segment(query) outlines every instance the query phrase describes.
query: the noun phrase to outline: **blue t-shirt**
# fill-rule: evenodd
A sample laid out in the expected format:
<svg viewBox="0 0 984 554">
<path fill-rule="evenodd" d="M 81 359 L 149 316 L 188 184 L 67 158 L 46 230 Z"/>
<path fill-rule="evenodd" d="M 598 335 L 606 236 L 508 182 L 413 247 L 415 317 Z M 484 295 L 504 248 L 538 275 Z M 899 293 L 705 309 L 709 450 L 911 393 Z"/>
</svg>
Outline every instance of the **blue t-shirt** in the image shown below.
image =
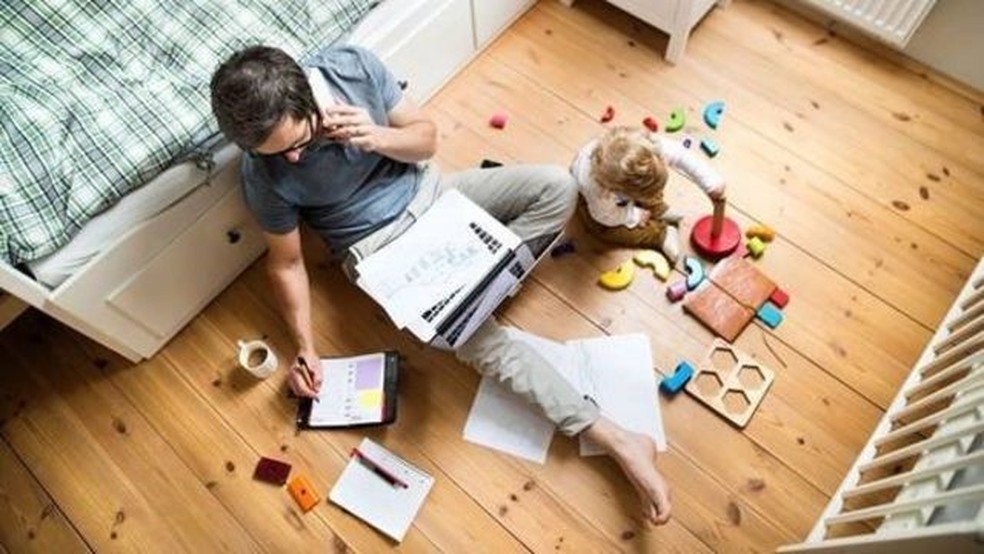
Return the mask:
<svg viewBox="0 0 984 554">
<path fill-rule="evenodd" d="M 394 220 L 405 208 L 418 189 L 421 172 L 417 165 L 400 162 L 375 153 L 366 153 L 356 147 L 326 141 L 307 147 L 298 163 L 290 163 L 282 156 L 265 157 L 246 154 L 242 156 L 242 178 L 245 201 L 263 229 L 275 235 L 293 231 L 301 220 L 321 235 L 336 256 L 357 241 Z M 334 96 L 347 104 L 365 108 L 377 125 L 388 125 L 388 114 L 402 98 L 402 92 L 394 77 L 374 54 L 362 48 L 347 46 L 322 49 L 307 60 L 303 65 L 318 68 L 324 75 Z"/>
</svg>

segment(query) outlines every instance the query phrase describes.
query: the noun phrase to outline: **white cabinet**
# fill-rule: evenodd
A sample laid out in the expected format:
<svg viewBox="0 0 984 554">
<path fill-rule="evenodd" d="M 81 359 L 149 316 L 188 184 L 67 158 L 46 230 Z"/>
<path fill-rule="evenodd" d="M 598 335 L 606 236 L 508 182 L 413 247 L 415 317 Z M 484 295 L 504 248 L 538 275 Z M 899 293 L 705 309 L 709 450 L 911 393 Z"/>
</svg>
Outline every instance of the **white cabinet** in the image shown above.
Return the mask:
<svg viewBox="0 0 984 554">
<path fill-rule="evenodd" d="M 668 34 L 669 40 L 665 54 L 666 60 L 674 64 L 678 63 L 682 58 L 684 49 L 691 30 L 715 5 L 726 7 L 731 0 L 606 0 L 611 4 L 616 6 Z M 571 6 L 575 0 L 559 0 L 566 5 Z"/>
<path fill-rule="evenodd" d="M 471 0 L 474 21 L 475 41 L 479 50 L 485 46 L 535 3 L 536 0 Z"/>
</svg>

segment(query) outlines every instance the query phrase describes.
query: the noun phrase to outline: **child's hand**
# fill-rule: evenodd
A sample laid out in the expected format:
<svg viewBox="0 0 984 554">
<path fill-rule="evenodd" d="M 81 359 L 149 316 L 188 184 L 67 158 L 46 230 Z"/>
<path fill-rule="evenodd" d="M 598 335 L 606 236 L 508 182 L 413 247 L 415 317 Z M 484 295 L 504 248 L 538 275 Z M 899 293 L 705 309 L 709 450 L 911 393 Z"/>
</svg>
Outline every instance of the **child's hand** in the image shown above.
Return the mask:
<svg viewBox="0 0 984 554">
<path fill-rule="evenodd" d="M 723 183 L 720 187 L 708 192 L 708 196 L 715 201 L 723 201 L 726 197 L 726 188 Z"/>
</svg>

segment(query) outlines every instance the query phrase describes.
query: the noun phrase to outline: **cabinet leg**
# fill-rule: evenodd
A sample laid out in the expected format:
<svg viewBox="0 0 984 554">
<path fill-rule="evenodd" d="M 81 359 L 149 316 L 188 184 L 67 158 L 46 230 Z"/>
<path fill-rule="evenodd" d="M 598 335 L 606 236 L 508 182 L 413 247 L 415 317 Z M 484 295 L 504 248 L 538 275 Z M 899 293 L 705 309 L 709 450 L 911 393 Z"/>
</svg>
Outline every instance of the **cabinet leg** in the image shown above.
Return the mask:
<svg viewBox="0 0 984 554">
<path fill-rule="evenodd" d="M 689 30 L 679 30 L 672 33 L 665 52 L 665 59 L 670 63 L 674 65 L 678 64 L 682 58 L 689 34 Z"/>
</svg>

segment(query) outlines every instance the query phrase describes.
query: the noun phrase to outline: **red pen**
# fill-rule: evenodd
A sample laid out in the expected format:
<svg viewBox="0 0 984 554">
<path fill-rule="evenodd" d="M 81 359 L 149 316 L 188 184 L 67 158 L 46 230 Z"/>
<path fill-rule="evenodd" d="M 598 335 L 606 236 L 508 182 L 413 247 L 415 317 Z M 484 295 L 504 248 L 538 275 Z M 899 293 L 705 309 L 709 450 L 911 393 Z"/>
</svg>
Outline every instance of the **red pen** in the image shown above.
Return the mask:
<svg viewBox="0 0 984 554">
<path fill-rule="evenodd" d="M 408 484 L 369 458 L 361 451 L 357 448 L 353 448 L 351 454 L 353 457 L 357 457 L 362 464 L 393 486 L 398 486 L 405 489 L 408 488 Z"/>
</svg>

